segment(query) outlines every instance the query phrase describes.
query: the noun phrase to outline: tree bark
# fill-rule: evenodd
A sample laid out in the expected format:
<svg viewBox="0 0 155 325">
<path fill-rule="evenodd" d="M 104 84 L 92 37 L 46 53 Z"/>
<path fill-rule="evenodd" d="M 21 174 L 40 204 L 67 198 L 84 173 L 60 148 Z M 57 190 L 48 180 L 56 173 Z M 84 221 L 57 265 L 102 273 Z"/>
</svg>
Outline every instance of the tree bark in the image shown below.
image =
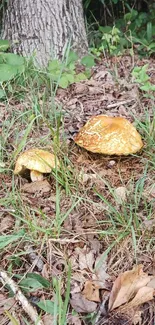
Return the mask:
<svg viewBox="0 0 155 325">
<path fill-rule="evenodd" d="M 59 57 L 64 54 L 65 48 L 71 45 L 73 50 L 76 50 L 80 55 L 85 53 L 88 47 L 83 15 L 82 0 L 8 0 L 8 4 L 4 19 L 2 35 L 4 39 L 15 41 L 13 47 L 14 52 L 25 56 L 34 55 L 37 62 L 41 65 L 46 65 L 50 57 Z"/>
</svg>

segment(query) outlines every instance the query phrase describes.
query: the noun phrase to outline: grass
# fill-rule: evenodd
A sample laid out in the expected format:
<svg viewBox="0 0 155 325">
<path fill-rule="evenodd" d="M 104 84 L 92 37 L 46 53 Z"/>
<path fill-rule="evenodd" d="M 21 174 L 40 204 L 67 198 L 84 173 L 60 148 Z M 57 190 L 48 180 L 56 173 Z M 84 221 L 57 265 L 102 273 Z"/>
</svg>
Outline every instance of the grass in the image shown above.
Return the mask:
<svg viewBox="0 0 155 325">
<path fill-rule="evenodd" d="M 100 173 L 108 158 L 93 156 L 76 147 L 67 144 L 63 128 L 63 117 L 60 106 L 55 104 L 53 93 L 44 73 L 28 68 L 29 72 L 20 85 L 20 80 L 12 85 L 12 97 L 7 99 L 5 108 L 7 116 L 3 121 L 1 136 L 0 174 L 1 180 L 0 205 L 5 218 L 8 213 L 14 220 L 12 227 L 3 232 L 0 241 L 0 245 L 5 242 L 6 246 L 2 244 L 2 260 L 6 270 L 12 275 L 25 272 L 32 267 L 31 262 L 26 262 L 27 254 L 23 247 L 27 241 L 43 259 L 48 265 L 49 261 L 48 240 L 53 239 L 69 239 L 77 239 L 86 244 L 89 237 L 94 235 L 102 247 L 103 252 L 99 265 L 106 259 L 110 259 L 117 247 L 119 252 L 121 244 L 130 238 L 132 250 L 132 263 L 139 261 L 141 241 L 146 248 L 151 251 L 155 239 L 151 229 L 146 227 L 147 223 L 154 219 L 154 199 L 150 198 L 150 192 L 153 186 L 155 177 L 153 171 L 155 164 L 155 111 L 153 107 L 154 117 L 147 112 L 143 121 L 135 119 L 138 129 L 143 136 L 145 145 L 141 154 L 129 158 L 123 158 L 121 164 L 116 160 L 117 169 L 111 171 L 111 176 L 101 177 Z M 60 170 L 53 171 L 48 177 L 52 187 L 50 196 L 45 196 L 37 193 L 29 194 L 22 193 L 20 189 L 24 181 L 19 177 L 13 175 L 13 170 L 16 159 L 19 153 L 30 147 L 38 147 L 53 151 L 59 158 L 61 162 Z M 48 291 L 44 292 L 45 297 L 51 299 L 51 295 L 55 296 L 54 314 L 55 324 L 63 325 L 67 324 L 67 320 L 72 270 L 69 261 L 70 251 L 67 245 L 65 249 L 59 244 L 52 249 L 56 249 L 55 258 L 60 254 L 65 260 L 65 277 L 56 277 L 53 284 L 53 292 Z M 82 168 L 91 177 L 92 169 L 95 176 L 95 184 L 85 183 L 79 179 Z M 119 186 L 124 186 L 128 197 L 120 204 L 115 189 Z M 125 181 L 129 163 L 133 164 L 133 170 L 128 174 L 129 180 Z M 87 165 L 85 160 L 79 163 L 78 158 L 80 154 L 91 162 Z M 24 237 L 20 237 L 19 230 L 25 229 Z M 48 103 L 51 96 L 52 102 Z M 10 255 L 6 260 L 5 255 Z M 48 91 L 44 88 L 48 85 Z M 121 171 L 126 168 L 125 173 Z M 101 168 L 97 167 L 102 163 Z"/>
</svg>

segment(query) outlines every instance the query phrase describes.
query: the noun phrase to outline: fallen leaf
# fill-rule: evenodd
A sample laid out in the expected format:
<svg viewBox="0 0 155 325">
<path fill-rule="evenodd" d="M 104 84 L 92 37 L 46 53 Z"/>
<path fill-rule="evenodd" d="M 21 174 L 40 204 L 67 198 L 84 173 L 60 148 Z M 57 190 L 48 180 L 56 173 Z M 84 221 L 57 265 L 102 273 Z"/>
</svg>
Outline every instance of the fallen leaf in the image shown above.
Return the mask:
<svg viewBox="0 0 155 325">
<path fill-rule="evenodd" d="M 67 324 L 70 325 L 81 325 L 82 323 L 79 317 L 80 316 L 74 315 L 72 315 L 68 317 L 68 321 Z"/>
<path fill-rule="evenodd" d="M 155 278 L 150 279 L 152 280 L 147 284 L 147 287 L 150 287 L 155 289 Z"/>
<path fill-rule="evenodd" d="M 44 324 L 45 325 L 54 325 L 55 323 L 55 321 L 54 316 L 47 314 L 45 315 L 44 315 L 42 319 Z"/>
<path fill-rule="evenodd" d="M 87 252 L 86 248 L 82 249 L 81 250 L 78 246 L 75 250 L 76 250 L 77 253 L 78 251 L 79 262 L 79 266 L 80 270 L 85 270 L 93 272 L 93 266 L 95 261 L 94 256 L 94 255 L 93 251 L 89 251 Z"/>
<path fill-rule="evenodd" d="M 34 249 L 33 246 L 32 246 L 28 244 L 26 244 L 24 248 L 26 252 L 26 253 L 28 256 L 29 260 L 32 265 L 36 265 L 35 266 L 38 270 L 40 272 L 43 270 L 44 264 L 43 260 Z"/>
<path fill-rule="evenodd" d="M 96 174 L 90 173 L 86 174 L 88 173 L 80 173 L 79 176 L 79 181 L 81 181 L 81 183 L 87 183 L 89 180 L 92 184 L 96 182 L 97 176 Z"/>
<path fill-rule="evenodd" d="M 120 186 L 122 187 L 117 187 L 114 192 L 116 199 L 117 203 L 120 204 L 121 204 L 126 201 L 127 195 L 127 191 L 126 187 Z"/>
<path fill-rule="evenodd" d="M 31 193 L 31 194 L 38 193 L 42 194 L 49 193 L 51 189 L 51 185 L 49 184 L 47 180 L 42 180 L 44 181 L 36 181 L 31 183 L 27 183 L 22 186 L 21 190 L 24 192 Z"/>
<path fill-rule="evenodd" d="M 101 70 L 100 68 L 100 70 L 96 75 L 95 73 L 94 80 L 98 80 L 99 81 L 101 80 L 113 85 L 114 83 L 113 79 L 112 74 L 104 69 Z"/>
<path fill-rule="evenodd" d="M 70 303 L 72 307 L 76 312 L 83 313 L 90 313 L 96 311 L 97 307 L 97 303 L 90 301 L 86 299 L 85 298 L 81 293 L 75 293 L 74 295 L 73 293 L 71 300 L 70 298 Z"/>
<path fill-rule="evenodd" d="M 100 302 L 99 291 L 99 287 L 92 281 L 89 280 L 85 282 L 83 291 L 82 292 L 83 296 L 87 299 L 91 301 Z"/>
<path fill-rule="evenodd" d="M 132 320 L 133 324 L 134 325 L 138 325 L 136 324 L 141 325 L 142 323 L 142 311 L 138 310 L 137 312 L 136 310 Z"/>
<path fill-rule="evenodd" d="M 14 219 L 11 215 L 7 215 L 4 217 L 3 218 L 0 223 L 0 228 L 1 232 L 3 232 L 13 227 L 14 223 Z"/>
<path fill-rule="evenodd" d="M 6 296 L 2 294 L 0 294 L 0 315 L 4 315 L 5 310 L 11 310 L 12 307 L 14 307 L 16 302 L 14 298 L 6 298 Z"/>
<path fill-rule="evenodd" d="M 109 310 L 112 310 L 126 303 L 135 296 L 135 295 L 139 289 L 147 285 L 148 281 L 149 283 L 151 279 L 151 277 L 146 274 L 142 269 L 142 265 L 135 266 L 131 271 L 127 271 L 119 275 L 115 282 L 114 283 L 110 296 L 109 303 Z"/>
<path fill-rule="evenodd" d="M 80 83 L 76 83 L 74 89 L 74 94 L 80 94 L 81 97 L 82 93 L 88 92 L 88 86 L 84 84 Z"/>
<path fill-rule="evenodd" d="M 140 288 L 134 298 L 128 303 L 123 307 L 129 309 L 131 307 L 136 307 L 153 299 L 154 298 L 154 294 L 155 292 L 154 288 L 149 287 L 145 286 L 141 288 Z"/>
<path fill-rule="evenodd" d="M 120 325 L 120 324 L 125 325 L 142 325 L 142 311 L 140 311 L 134 308 L 129 308 L 131 309 L 122 309 L 124 310 L 118 309 L 117 312 L 112 317 L 112 318 L 115 317 L 114 322 L 111 324 L 111 321 L 109 325 L 116 325 L 116 318 L 117 318 L 117 325 Z"/>
<path fill-rule="evenodd" d="M 109 276 L 106 272 L 107 267 L 107 263 L 105 259 L 103 261 L 103 254 L 100 255 L 96 258 L 94 270 L 94 274 L 92 274 L 92 278 L 97 286 L 101 289 L 104 288 L 102 289 L 106 288 L 106 281 L 109 277 Z"/>
</svg>

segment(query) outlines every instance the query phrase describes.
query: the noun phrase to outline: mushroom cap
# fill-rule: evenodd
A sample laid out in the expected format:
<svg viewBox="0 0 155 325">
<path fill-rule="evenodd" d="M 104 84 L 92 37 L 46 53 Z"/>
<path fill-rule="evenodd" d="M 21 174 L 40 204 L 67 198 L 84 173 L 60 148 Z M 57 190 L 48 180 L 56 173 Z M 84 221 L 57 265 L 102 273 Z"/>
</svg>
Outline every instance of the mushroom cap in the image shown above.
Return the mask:
<svg viewBox="0 0 155 325">
<path fill-rule="evenodd" d="M 91 118 L 81 129 L 74 139 L 75 143 L 91 152 L 97 153 L 101 153 L 109 155 L 126 155 L 135 153 L 143 147 L 143 143 L 140 135 L 135 128 L 129 121 L 122 117 L 111 117 L 103 115 L 99 115 Z"/>
<path fill-rule="evenodd" d="M 41 173 L 50 173 L 52 169 L 56 167 L 55 162 L 55 155 L 47 151 L 36 148 L 32 148 L 34 149 L 30 149 L 21 154 L 20 155 L 17 160 L 15 165 L 14 174 L 18 174 L 22 173 L 26 169 L 37 171 Z M 59 167 L 59 163 L 57 159 L 57 164 Z"/>
</svg>

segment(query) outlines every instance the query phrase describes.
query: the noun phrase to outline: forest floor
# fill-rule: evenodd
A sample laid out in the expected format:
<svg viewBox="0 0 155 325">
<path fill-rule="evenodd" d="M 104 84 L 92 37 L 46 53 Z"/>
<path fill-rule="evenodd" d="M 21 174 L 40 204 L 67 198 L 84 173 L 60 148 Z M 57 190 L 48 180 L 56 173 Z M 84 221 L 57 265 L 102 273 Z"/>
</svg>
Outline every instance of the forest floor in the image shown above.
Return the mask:
<svg viewBox="0 0 155 325">
<path fill-rule="evenodd" d="M 49 96 L 47 101 L 45 94 L 47 89 L 35 87 L 32 80 L 25 96 L 15 91 L 9 101 L 0 103 L 0 128 L 1 144 L 0 177 L 0 239 L 1 271 L 7 271 L 8 278 L 12 278 L 40 316 L 45 325 L 58 325 L 143 324 L 155 324 L 155 300 L 141 301 L 135 306 L 123 310 L 116 308 L 108 312 L 108 301 L 113 284 L 120 274 L 133 269 L 135 265 L 142 265 L 144 272 L 150 277 L 155 275 L 155 169 L 155 98 L 153 93 L 142 92 L 139 85 L 133 81 L 131 74 L 133 67 L 148 64 L 148 73 L 151 83 L 155 85 L 155 64 L 153 59 L 146 60 L 128 56 L 118 58 L 104 59 L 93 69 L 91 79 L 72 85 L 66 89 L 58 88 L 55 97 Z M 143 150 L 135 155 L 121 157 L 93 154 L 77 146 L 73 140 L 80 127 L 92 116 L 103 114 L 111 116 L 122 116 L 133 122 L 142 137 L 144 144 Z M 30 183 L 27 179 L 12 175 L 18 153 L 32 147 L 36 147 L 56 152 L 61 163 L 61 170 L 46 176 L 42 183 Z M 0 296 L 0 325 L 9 324 L 33 324 L 31 314 L 28 315 L 17 295 L 13 296 L 10 286 L 5 286 L 0 272 L 2 286 Z"/>
</svg>

